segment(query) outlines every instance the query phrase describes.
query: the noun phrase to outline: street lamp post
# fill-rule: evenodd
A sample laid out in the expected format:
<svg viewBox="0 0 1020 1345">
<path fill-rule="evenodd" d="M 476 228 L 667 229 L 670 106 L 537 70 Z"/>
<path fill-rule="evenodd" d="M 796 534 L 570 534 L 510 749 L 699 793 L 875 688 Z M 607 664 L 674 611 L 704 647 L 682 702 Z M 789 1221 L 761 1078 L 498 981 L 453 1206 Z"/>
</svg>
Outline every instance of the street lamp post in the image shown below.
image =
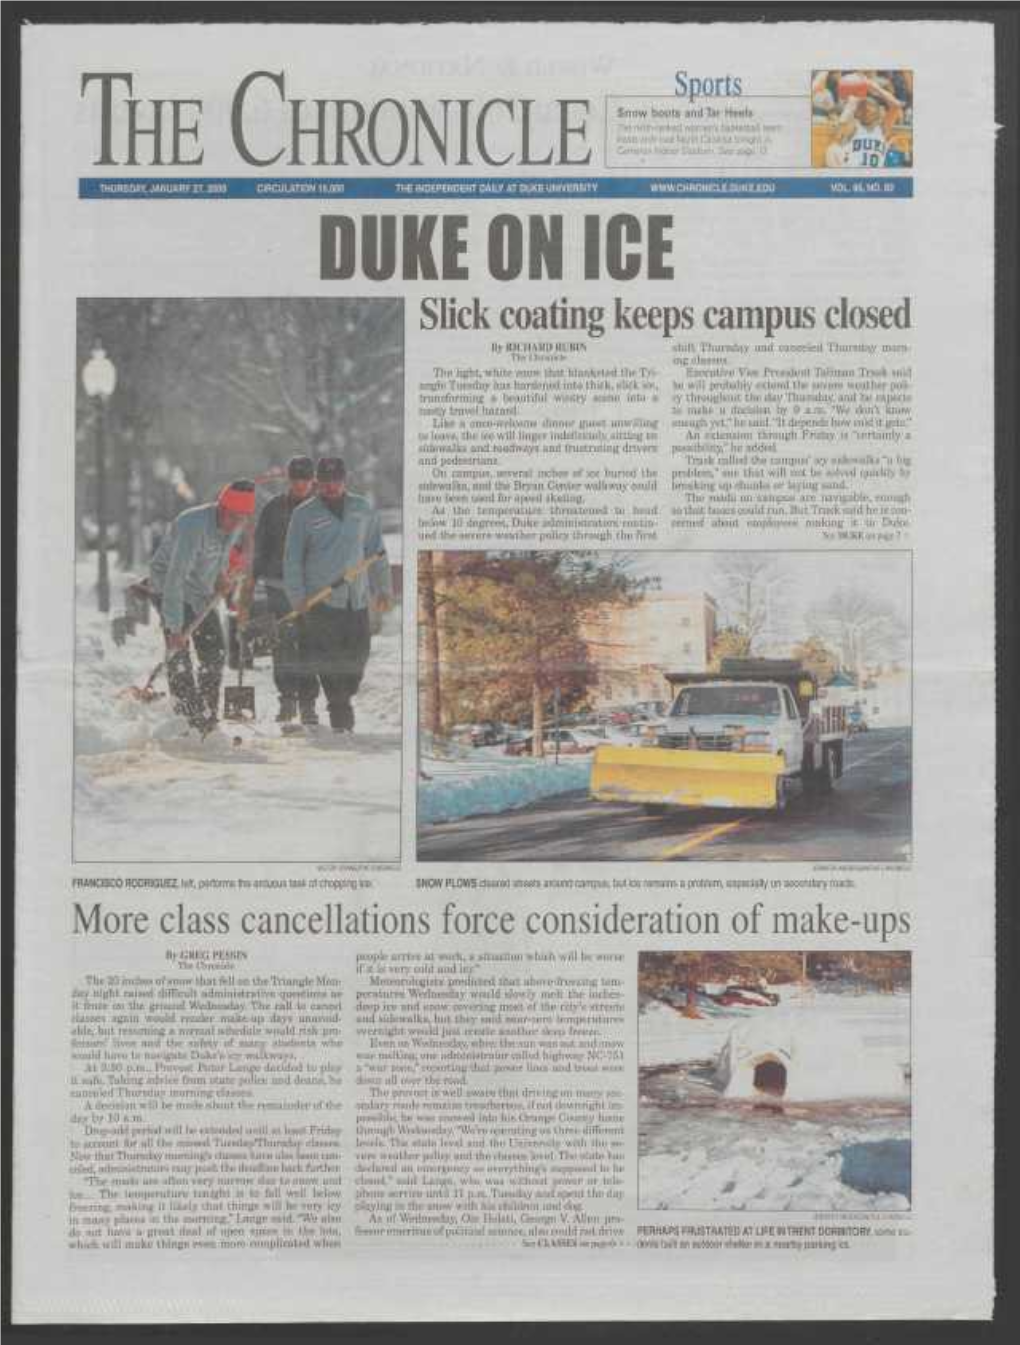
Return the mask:
<svg viewBox="0 0 1020 1345">
<path fill-rule="evenodd" d="M 110 608 L 110 591 L 107 543 L 106 456 L 106 420 L 107 404 L 116 387 L 116 369 L 105 353 L 101 343 L 97 341 L 82 372 L 83 387 L 88 397 L 97 403 L 96 426 L 96 494 L 98 572 L 97 579 L 97 599 L 99 611 L 106 614 Z"/>
</svg>

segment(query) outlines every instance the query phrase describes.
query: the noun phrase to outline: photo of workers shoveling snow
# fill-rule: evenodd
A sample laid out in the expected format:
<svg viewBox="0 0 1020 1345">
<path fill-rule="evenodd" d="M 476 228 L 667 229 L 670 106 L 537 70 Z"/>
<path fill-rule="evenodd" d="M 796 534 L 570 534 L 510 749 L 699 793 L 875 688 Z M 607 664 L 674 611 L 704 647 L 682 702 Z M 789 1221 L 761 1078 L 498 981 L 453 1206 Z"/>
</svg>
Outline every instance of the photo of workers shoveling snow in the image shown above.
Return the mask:
<svg viewBox="0 0 1020 1345">
<path fill-rule="evenodd" d="M 868 861 L 898 864 L 910 861 L 912 756 L 911 557 L 908 551 L 420 551 L 418 559 L 419 772 L 417 853 L 419 860 L 512 862 Z"/>
<path fill-rule="evenodd" d="M 912 1200 L 910 1019 L 911 955 L 905 952 L 684 952 L 644 952 L 639 955 L 639 1204 L 642 1209 L 781 1211 L 907 1211 Z"/>
<path fill-rule="evenodd" d="M 403 303 L 387 299 L 89 299 L 78 303 L 78 337 L 74 856 L 77 861 L 396 861 L 400 855 L 401 741 L 401 523 L 403 452 Z"/>
</svg>

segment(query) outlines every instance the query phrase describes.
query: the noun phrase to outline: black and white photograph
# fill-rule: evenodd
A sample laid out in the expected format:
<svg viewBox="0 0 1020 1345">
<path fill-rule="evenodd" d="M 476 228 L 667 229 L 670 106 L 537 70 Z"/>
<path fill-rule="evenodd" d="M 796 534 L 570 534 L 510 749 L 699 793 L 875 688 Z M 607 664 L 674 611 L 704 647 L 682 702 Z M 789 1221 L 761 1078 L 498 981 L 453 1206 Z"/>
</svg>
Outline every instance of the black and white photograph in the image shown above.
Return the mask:
<svg viewBox="0 0 1020 1345">
<path fill-rule="evenodd" d="M 74 857 L 80 861 L 388 861 L 400 858 L 401 632 L 403 425 L 403 304 L 396 299 L 202 299 L 91 299 L 79 301 L 76 465 Z"/>
</svg>

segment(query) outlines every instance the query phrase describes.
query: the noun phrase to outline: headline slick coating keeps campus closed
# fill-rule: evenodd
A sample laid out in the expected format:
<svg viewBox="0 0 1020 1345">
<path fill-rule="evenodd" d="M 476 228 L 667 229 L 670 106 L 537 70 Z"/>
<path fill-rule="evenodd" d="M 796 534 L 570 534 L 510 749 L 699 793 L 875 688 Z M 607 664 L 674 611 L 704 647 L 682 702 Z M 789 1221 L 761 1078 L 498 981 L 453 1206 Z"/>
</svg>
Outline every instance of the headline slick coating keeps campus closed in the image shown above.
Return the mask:
<svg viewBox="0 0 1020 1345">
<path fill-rule="evenodd" d="M 572 304 L 564 297 L 545 305 L 503 305 L 495 316 L 495 325 L 506 331 L 582 331 L 592 339 L 605 335 L 607 311 L 603 305 Z M 708 331 L 754 331 L 770 339 L 780 331 L 814 330 L 817 322 L 816 310 L 809 306 L 709 306 L 701 312 L 701 325 Z M 697 314 L 692 306 L 628 304 L 616 297 L 612 311 L 612 328 L 616 331 L 656 331 L 669 340 L 677 331 L 688 332 L 697 326 Z M 909 329 L 911 301 L 908 295 L 899 305 L 859 306 L 844 297 L 824 309 L 823 322 L 830 330 Z M 420 330 L 492 330 L 493 309 L 476 298 L 464 303 L 453 298 L 429 296 L 420 301 Z"/>
</svg>

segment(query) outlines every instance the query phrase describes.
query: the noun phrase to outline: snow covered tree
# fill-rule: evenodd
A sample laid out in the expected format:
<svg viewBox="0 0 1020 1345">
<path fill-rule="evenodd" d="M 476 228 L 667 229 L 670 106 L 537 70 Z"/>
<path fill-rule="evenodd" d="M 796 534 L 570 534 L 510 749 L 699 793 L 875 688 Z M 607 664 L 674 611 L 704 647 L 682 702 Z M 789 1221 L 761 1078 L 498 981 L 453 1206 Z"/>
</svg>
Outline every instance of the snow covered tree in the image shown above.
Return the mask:
<svg viewBox="0 0 1020 1345">
<path fill-rule="evenodd" d="M 132 488 L 144 497 L 152 460 L 167 447 L 172 435 L 164 420 L 166 389 L 175 372 L 188 370 L 198 331 L 194 301 L 95 298 L 79 302 L 77 329 L 77 367 L 82 370 L 95 344 L 101 344 L 117 368 L 117 386 L 106 417 L 107 499 L 108 520 L 116 525 L 122 564 L 141 558 L 130 556 Z M 82 394 L 77 401 L 77 446 L 78 518 L 96 512 L 92 484 L 96 407 Z"/>
<path fill-rule="evenodd" d="M 768 553 L 748 551 L 727 553 L 714 566 L 713 585 L 724 623 L 746 640 L 745 656 L 756 655 L 762 653 L 762 646 L 779 638 L 787 621 L 789 576 L 776 557 Z"/>
<path fill-rule="evenodd" d="M 859 687 L 863 683 L 866 667 L 877 662 L 899 659 L 903 652 L 907 636 L 906 624 L 891 602 L 870 590 L 853 585 L 838 587 L 828 599 L 811 607 L 806 615 L 809 630 L 838 654 L 841 666 L 855 675 Z"/>
<path fill-rule="evenodd" d="M 272 298 L 231 300 L 221 318 L 220 345 L 228 357 L 208 363 L 202 376 L 206 384 L 241 416 L 249 432 L 265 442 L 279 441 L 278 460 L 300 451 L 310 455 L 339 454 L 347 459 L 354 488 L 371 494 L 379 504 L 400 504 L 400 453 L 393 450 L 402 443 L 403 407 L 403 306 L 398 299 L 358 299 Z"/>
<path fill-rule="evenodd" d="M 347 460 L 351 489 L 371 495 L 378 507 L 398 508 L 402 500 L 403 430 L 403 305 L 390 298 L 83 299 L 78 306 L 78 368 L 83 366 L 95 341 L 100 341 L 118 370 L 117 386 L 108 413 L 108 510 L 112 521 L 126 520 L 132 478 L 154 518 L 159 511 L 156 470 L 181 469 L 204 499 L 231 477 L 256 475 L 297 453 L 342 455 Z M 77 409 L 79 516 L 94 510 L 91 487 L 95 410 L 81 394 Z"/>
</svg>

